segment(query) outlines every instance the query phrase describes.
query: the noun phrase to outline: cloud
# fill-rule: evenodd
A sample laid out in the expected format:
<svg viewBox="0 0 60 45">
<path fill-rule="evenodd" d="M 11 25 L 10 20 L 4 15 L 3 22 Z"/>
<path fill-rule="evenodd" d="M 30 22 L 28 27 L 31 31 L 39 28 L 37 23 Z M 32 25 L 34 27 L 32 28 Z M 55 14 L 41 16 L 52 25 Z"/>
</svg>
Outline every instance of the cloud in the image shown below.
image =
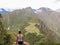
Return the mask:
<svg viewBox="0 0 60 45">
<path fill-rule="evenodd" d="M 60 2 L 60 0 L 55 0 L 55 2 Z"/>
<path fill-rule="evenodd" d="M 6 8 L 13 9 L 25 7 L 23 6 L 24 4 L 24 0 L 7 0 L 3 1 L 5 0 L 0 0 L 0 8 Z"/>
<path fill-rule="evenodd" d="M 60 5 L 59 7 L 60 3 L 59 5 L 53 2 L 56 0 L 0 0 L 0 8 L 11 9 L 19 9 L 29 7 L 29 6 L 35 9 L 37 9 L 41 7 L 46 7 L 54 9 L 59 8 L 60 8 Z M 59 6 L 56 6 L 57 5 Z M 59 0 L 59 1 L 60 1 L 60 0 Z"/>
</svg>

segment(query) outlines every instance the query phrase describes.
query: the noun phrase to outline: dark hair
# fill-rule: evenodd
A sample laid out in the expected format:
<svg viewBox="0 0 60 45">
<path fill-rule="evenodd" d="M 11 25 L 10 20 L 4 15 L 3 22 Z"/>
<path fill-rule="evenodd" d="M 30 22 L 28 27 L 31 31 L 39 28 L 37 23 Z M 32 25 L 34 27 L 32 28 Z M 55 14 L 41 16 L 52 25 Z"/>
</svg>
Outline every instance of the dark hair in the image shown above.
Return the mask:
<svg viewBox="0 0 60 45">
<path fill-rule="evenodd" d="M 21 31 L 19 31 L 19 34 L 21 34 Z"/>
</svg>

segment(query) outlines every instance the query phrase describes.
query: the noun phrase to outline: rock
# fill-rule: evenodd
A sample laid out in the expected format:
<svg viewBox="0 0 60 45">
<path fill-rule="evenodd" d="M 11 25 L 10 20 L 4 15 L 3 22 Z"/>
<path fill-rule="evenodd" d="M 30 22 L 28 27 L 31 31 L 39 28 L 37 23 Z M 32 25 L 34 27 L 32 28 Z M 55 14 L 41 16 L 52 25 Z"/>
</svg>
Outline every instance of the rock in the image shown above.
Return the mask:
<svg viewBox="0 0 60 45">
<path fill-rule="evenodd" d="M 24 45 L 31 45 L 27 42 L 24 42 Z M 19 45 L 15 42 L 13 42 L 13 45 Z"/>
</svg>

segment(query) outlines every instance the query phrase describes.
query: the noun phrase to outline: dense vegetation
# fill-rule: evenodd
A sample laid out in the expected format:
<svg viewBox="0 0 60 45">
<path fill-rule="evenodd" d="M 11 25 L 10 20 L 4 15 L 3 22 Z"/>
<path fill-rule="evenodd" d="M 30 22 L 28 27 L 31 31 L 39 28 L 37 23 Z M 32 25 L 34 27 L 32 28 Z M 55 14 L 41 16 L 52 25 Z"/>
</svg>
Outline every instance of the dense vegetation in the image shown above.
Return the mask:
<svg viewBox="0 0 60 45">
<path fill-rule="evenodd" d="M 12 45 L 12 44 L 14 40 L 14 33 L 10 32 L 12 31 L 7 30 L 3 23 L 2 22 L 1 18 L 2 18 L 0 13 L 0 45 Z M 12 38 L 12 36 L 13 36 L 13 37 Z"/>
</svg>

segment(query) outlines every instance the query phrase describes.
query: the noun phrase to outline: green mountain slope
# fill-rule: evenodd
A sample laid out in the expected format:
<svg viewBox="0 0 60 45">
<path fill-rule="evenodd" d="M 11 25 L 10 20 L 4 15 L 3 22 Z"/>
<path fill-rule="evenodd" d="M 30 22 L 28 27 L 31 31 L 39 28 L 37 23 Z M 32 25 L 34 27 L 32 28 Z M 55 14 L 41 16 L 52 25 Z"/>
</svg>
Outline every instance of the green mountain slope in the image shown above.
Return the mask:
<svg viewBox="0 0 60 45">
<path fill-rule="evenodd" d="M 60 39 L 60 13 L 55 11 L 51 11 L 51 13 L 50 14 L 46 14 L 48 13 L 41 11 L 43 12 L 39 12 L 35 13 L 38 15 L 36 15 L 39 19 L 43 21 L 47 28 L 48 26 L 49 30 L 50 28 L 52 32 L 53 31 L 56 35 L 56 38 L 57 36 L 59 41 Z"/>
</svg>

